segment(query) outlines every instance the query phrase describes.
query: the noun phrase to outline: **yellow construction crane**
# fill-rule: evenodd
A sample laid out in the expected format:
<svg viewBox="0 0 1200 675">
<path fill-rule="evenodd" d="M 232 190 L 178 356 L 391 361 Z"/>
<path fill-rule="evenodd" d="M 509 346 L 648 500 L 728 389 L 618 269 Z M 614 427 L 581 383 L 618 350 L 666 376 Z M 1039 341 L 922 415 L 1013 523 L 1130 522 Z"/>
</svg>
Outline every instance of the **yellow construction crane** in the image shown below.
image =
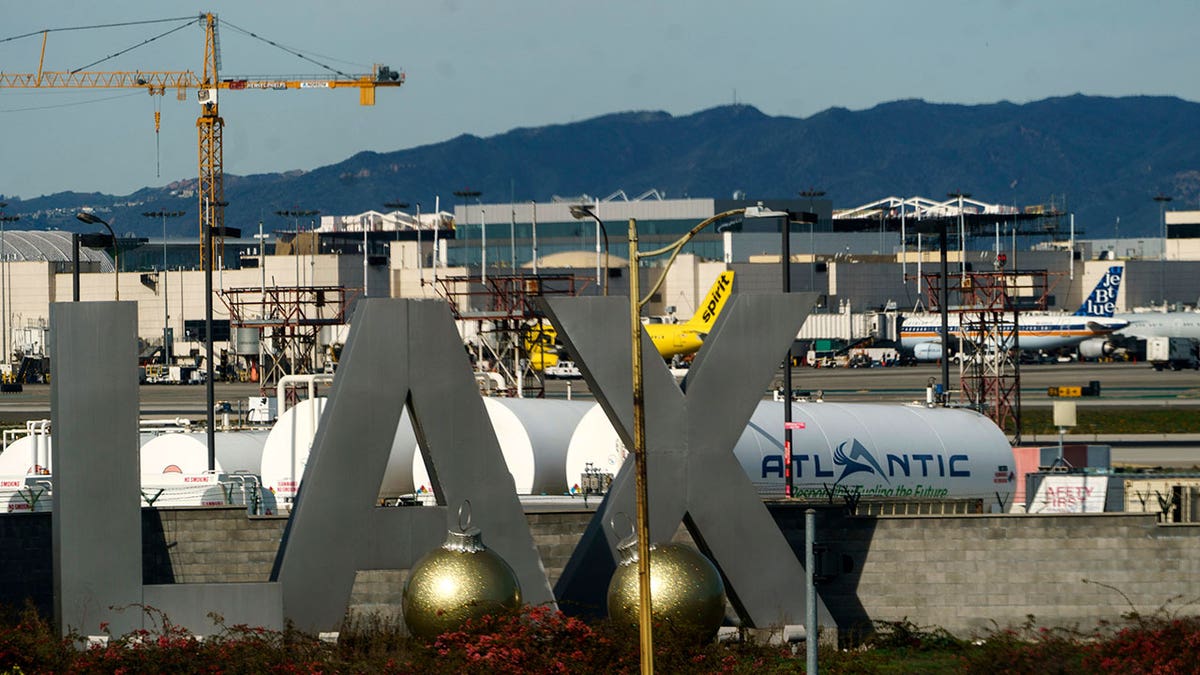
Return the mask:
<svg viewBox="0 0 1200 675">
<path fill-rule="evenodd" d="M 202 76 L 190 71 L 96 71 L 92 70 L 50 71 L 43 70 L 48 30 L 42 31 L 42 47 L 37 73 L 0 73 L 0 88 L 71 88 L 82 89 L 103 88 L 146 89 L 150 95 L 164 95 L 168 89 L 176 91 L 179 100 L 185 99 L 189 90 L 195 90 L 202 110 L 197 120 L 199 154 L 198 197 L 202 266 L 208 265 L 216 250 L 218 257 L 223 250 L 224 215 L 223 168 L 223 120 L 219 114 L 218 95 L 219 90 L 270 90 L 350 87 L 359 89 L 359 105 L 374 105 L 376 87 L 398 87 L 406 81 L 403 73 L 382 65 L 376 65 L 371 74 L 351 75 L 338 72 L 336 76 L 288 79 L 221 77 L 217 17 L 212 13 L 203 13 L 196 20 L 205 26 L 205 49 Z M 155 111 L 155 125 L 158 132 L 159 113 Z M 206 238 L 211 242 L 211 249 L 204 245 Z"/>
</svg>

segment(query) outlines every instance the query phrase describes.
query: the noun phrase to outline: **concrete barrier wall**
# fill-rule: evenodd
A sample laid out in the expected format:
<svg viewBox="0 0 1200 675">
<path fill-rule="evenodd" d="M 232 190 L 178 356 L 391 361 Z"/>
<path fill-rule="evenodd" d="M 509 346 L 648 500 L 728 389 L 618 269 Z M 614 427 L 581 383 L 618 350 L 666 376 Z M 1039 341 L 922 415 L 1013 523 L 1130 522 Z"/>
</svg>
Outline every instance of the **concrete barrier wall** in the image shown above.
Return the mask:
<svg viewBox="0 0 1200 675">
<path fill-rule="evenodd" d="M 1100 620 L 1115 620 L 1132 608 L 1149 614 L 1175 596 L 1193 598 L 1200 567 L 1200 525 L 1159 525 L 1151 514 L 903 516 L 853 517 L 831 508 L 817 513 L 819 589 L 845 635 L 874 620 L 908 620 L 923 626 L 939 626 L 963 636 L 993 627 L 1022 624 L 1031 613 L 1040 625 L 1088 627 Z M 240 507 L 212 508 L 143 509 L 144 583 L 259 582 L 268 580 L 286 520 L 282 517 L 247 517 Z M 27 598 L 48 617 L 51 609 L 50 514 L 0 514 L 0 606 L 19 608 Z M 553 586 L 592 514 L 588 512 L 528 513 L 536 547 Z M 359 571 L 350 602 L 355 613 L 396 614 L 407 570 Z M 803 508 L 773 505 L 771 509 L 797 554 L 803 550 Z M 675 539 L 688 539 L 683 527 Z"/>
<path fill-rule="evenodd" d="M 822 549 L 817 572 L 828 577 L 818 587 L 842 631 L 852 631 L 873 620 L 897 621 L 906 619 L 924 626 L 939 626 L 963 637 L 992 628 L 1021 625 L 1032 614 L 1038 625 L 1091 627 L 1101 620 L 1115 621 L 1132 609 L 1148 615 L 1178 595 L 1187 603 L 1196 596 L 1195 581 L 1200 570 L 1200 527 L 1189 525 L 1159 525 L 1153 515 L 1116 513 L 1043 516 L 1005 515 L 845 517 L 834 511 L 818 512 L 816 540 Z M 795 550 L 803 551 L 803 510 L 790 508 L 773 510 Z"/>
</svg>

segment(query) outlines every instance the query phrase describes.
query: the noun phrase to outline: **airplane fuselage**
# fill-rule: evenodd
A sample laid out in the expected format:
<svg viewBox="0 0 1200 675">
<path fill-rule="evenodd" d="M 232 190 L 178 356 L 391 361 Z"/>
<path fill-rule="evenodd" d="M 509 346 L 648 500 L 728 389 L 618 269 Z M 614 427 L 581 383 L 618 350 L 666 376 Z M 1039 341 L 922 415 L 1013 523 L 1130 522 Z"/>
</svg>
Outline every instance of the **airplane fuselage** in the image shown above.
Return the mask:
<svg viewBox="0 0 1200 675">
<path fill-rule="evenodd" d="M 1022 316 L 1018 318 L 1018 347 L 1023 350 L 1053 350 L 1074 345 L 1091 338 L 1104 336 L 1125 327 L 1127 323 L 1123 320 L 1072 315 L 1055 316 Z M 912 351 L 917 345 L 940 341 L 941 329 L 940 317 L 936 316 L 909 317 L 904 322 L 900 332 L 901 348 Z M 980 339 L 980 335 L 969 327 L 964 332 L 956 317 L 951 317 L 948 328 L 951 336 L 957 340 L 966 339 Z M 1013 323 L 1010 317 L 1006 322 L 1002 320 L 997 330 L 998 334 L 1011 335 Z M 1011 339 L 1006 339 L 1001 348 L 1012 348 Z"/>
<path fill-rule="evenodd" d="M 1121 336 L 1142 338 L 1149 337 L 1167 337 L 1200 339 L 1200 312 L 1146 312 L 1121 314 L 1114 317 L 1128 322 L 1128 325 L 1116 333 Z"/>
<path fill-rule="evenodd" d="M 650 324 L 644 326 L 657 350 L 662 357 L 669 360 L 675 356 L 685 356 L 697 352 L 703 344 L 702 334 L 685 324 Z"/>
</svg>

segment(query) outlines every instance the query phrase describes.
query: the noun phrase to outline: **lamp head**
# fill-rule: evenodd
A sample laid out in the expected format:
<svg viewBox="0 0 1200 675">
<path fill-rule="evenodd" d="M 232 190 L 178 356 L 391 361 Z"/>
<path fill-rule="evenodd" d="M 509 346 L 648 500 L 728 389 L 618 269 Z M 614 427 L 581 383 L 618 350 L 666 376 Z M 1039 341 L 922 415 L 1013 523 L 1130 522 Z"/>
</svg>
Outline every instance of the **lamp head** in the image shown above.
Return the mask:
<svg viewBox="0 0 1200 675">
<path fill-rule="evenodd" d="M 773 210 L 765 207 L 760 203 L 757 205 L 744 208 L 743 214 L 745 218 L 758 218 L 781 217 L 787 217 L 789 214 L 785 212 Z"/>
<path fill-rule="evenodd" d="M 84 211 L 76 213 L 76 218 L 84 223 L 93 224 L 108 224 L 107 222 L 90 212 Z"/>
<path fill-rule="evenodd" d="M 596 217 L 592 206 L 587 204 L 582 204 L 578 205 L 570 205 L 570 214 L 576 219 L 581 219 L 594 218 Z"/>
<path fill-rule="evenodd" d="M 107 234 L 101 233 L 85 233 L 79 235 L 79 241 L 81 245 L 87 248 L 98 249 L 110 248 L 114 242 L 113 237 Z"/>
</svg>

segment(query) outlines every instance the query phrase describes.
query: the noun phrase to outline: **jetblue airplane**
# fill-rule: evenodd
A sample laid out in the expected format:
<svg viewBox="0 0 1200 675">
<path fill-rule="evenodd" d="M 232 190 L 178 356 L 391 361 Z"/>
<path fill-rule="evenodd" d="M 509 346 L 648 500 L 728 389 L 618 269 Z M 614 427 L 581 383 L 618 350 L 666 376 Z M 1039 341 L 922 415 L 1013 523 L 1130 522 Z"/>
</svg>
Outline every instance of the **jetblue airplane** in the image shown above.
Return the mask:
<svg viewBox="0 0 1200 675">
<path fill-rule="evenodd" d="M 1106 336 L 1127 326 L 1129 322 L 1113 316 L 1123 270 L 1120 265 L 1109 269 L 1078 310 L 1071 314 L 1022 314 L 1018 316 L 1017 328 L 1019 347 L 1023 350 L 1053 350 L 1078 344 L 1086 340 Z M 942 358 L 941 329 L 941 316 L 934 314 L 923 314 L 918 316 L 906 317 L 901 325 L 900 334 L 901 349 L 911 353 L 919 361 L 934 361 Z M 958 343 L 964 336 L 957 313 L 949 313 L 948 324 L 951 342 Z M 1011 317 L 1008 324 L 1002 324 L 1002 330 L 1012 331 Z"/>
<path fill-rule="evenodd" d="M 1080 357 L 1092 359 L 1111 355 L 1134 348 L 1137 340 L 1154 337 L 1183 338 L 1200 341 L 1200 311 L 1148 311 L 1106 315 L 1115 319 L 1127 322 L 1127 326 L 1109 335 L 1087 339 L 1079 344 Z"/>
</svg>

